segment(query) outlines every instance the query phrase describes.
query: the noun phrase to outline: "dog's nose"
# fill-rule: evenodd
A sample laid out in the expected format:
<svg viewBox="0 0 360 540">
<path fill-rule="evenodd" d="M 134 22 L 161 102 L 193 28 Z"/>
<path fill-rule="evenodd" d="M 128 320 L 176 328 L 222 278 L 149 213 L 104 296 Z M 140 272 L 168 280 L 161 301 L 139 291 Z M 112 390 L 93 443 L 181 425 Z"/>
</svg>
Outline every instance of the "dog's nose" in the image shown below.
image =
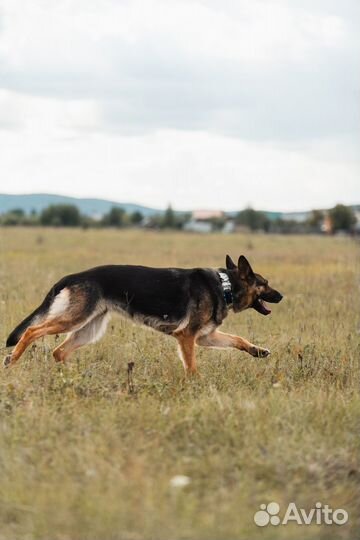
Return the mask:
<svg viewBox="0 0 360 540">
<path fill-rule="evenodd" d="M 278 293 L 278 302 L 279 302 L 283 299 L 283 295 L 280 293 Z"/>
</svg>

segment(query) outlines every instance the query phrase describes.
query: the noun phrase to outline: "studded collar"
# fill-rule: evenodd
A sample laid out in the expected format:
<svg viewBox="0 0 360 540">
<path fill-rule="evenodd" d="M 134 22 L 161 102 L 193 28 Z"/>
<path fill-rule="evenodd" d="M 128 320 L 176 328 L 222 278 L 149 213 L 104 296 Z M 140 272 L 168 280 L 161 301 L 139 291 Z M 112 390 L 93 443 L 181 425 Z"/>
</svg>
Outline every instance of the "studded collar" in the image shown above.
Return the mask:
<svg viewBox="0 0 360 540">
<path fill-rule="evenodd" d="M 231 284 L 229 277 L 225 272 L 220 271 L 216 272 L 218 273 L 221 283 L 223 292 L 223 296 L 226 303 L 227 307 L 232 307 L 233 301 L 232 287 Z"/>
</svg>

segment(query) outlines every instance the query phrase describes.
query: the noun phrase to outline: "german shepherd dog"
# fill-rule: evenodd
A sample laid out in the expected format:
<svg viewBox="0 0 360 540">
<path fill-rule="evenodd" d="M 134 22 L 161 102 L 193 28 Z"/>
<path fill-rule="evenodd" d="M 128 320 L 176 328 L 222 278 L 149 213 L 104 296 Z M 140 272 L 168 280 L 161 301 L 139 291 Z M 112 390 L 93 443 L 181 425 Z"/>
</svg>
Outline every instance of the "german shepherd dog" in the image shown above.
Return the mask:
<svg viewBox="0 0 360 540">
<path fill-rule="evenodd" d="M 226 348 L 231 347 L 244 351 L 255 357 L 265 357 L 271 354 L 269 350 L 255 345 L 241 337 L 217 331 L 231 308 L 236 314 L 251 307 L 263 315 L 268 315 L 271 311 L 264 302 L 278 303 L 282 298 L 281 294 L 270 287 L 267 280 L 255 273 L 244 256 L 240 256 L 237 266 L 227 254 L 226 268 L 212 269 L 197 268 L 191 269 L 167 268 L 153 268 L 141 266 L 119 265 L 102 266 L 66 276 L 53 286 L 40 306 L 20 323 L 10 334 L 6 343 L 7 347 L 15 346 L 11 354 L 4 359 L 4 366 L 13 365 L 31 343 L 44 336 L 67 333 L 65 341 L 52 351 L 56 361 L 64 362 L 73 351 L 84 345 L 97 341 L 104 333 L 111 313 L 118 313 L 177 339 L 181 358 L 186 372 L 192 373 L 196 371 L 195 346 Z"/>
</svg>

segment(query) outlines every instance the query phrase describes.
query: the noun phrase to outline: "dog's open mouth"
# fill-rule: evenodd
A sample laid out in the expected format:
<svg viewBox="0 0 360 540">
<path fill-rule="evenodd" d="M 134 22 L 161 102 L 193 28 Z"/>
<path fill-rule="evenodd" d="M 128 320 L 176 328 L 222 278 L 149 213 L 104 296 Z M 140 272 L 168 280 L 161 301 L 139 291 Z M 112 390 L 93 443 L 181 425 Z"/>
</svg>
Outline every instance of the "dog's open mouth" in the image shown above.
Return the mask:
<svg viewBox="0 0 360 540">
<path fill-rule="evenodd" d="M 255 300 L 252 306 L 255 310 L 264 315 L 267 315 L 271 313 L 271 309 L 268 308 L 267 305 L 264 300 L 263 300 L 259 298 Z"/>
</svg>

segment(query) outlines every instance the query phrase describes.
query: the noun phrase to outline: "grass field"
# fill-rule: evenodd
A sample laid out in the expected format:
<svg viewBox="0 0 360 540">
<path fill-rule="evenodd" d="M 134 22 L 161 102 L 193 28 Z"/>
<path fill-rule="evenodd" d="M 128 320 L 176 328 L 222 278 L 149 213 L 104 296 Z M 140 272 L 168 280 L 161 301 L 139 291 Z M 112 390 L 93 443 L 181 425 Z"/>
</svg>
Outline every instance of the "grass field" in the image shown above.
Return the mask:
<svg viewBox="0 0 360 540">
<path fill-rule="evenodd" d="M 157 266 L 222 266 L 226 255 L 246 254 L 255 268 L 286 296 L 267 318 L 253 311 L 227 317 L 225 328 L 273 351 L 268 359 L 258 360 L 237 351 L 198 349 L 198 364 L 202 377 L 185 380 L 174 340 L 114 317 L 102 342 L 76 352 L 71 362 L 63 366 L 55 365 L 51 353 L 55 338 L 47 338 L 28 351 L 14 368 L 0 371 L 0 540 L 157 540 L 360 539 L 359 245 L 347 238 L 223 235 L 196 236 L 170 233 L 27 229 L 1 229 L 0 234 L 0 272 L 1 344 L 14 326 L 38 304 L 52 284 L 64 274 L 106 263 L 138 263 Z M 257 527 L 252 520 L 261 503 L 278 502 L 282 512 L 292 500 L 299 508 L 312 509 L 316 502 L 347 510 L 349 518 L 347 525 L 286 525 Z M 128 389 L 127 368 L 130 361 L 135 362 L 133 394 Z M 171 486 L 172 477 L 185 474 L 191 482 L 183 487 Z"/>
</svg>

